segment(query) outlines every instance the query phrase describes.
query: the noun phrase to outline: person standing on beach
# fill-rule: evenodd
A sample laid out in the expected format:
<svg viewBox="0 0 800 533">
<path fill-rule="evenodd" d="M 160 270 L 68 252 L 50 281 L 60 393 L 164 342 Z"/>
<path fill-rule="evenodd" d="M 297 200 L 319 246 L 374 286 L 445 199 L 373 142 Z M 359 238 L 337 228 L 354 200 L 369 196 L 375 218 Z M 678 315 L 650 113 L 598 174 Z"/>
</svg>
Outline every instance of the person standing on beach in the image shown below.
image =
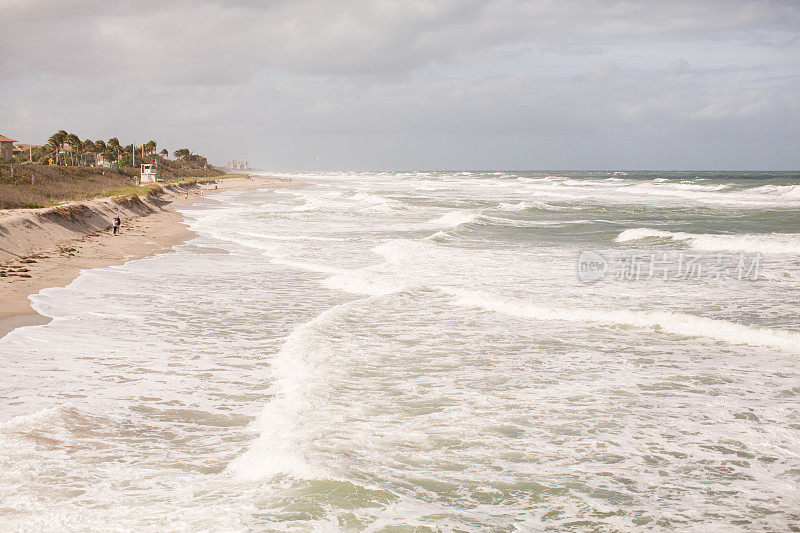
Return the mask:
<svg viewBox="0 0 800 533">
<path fill-rule="evenodd" d="M 116 216 L 113 220 L 113 235 L 118 235 L 121 224 L 121 220 L 119 216 Z"/>
</svg>

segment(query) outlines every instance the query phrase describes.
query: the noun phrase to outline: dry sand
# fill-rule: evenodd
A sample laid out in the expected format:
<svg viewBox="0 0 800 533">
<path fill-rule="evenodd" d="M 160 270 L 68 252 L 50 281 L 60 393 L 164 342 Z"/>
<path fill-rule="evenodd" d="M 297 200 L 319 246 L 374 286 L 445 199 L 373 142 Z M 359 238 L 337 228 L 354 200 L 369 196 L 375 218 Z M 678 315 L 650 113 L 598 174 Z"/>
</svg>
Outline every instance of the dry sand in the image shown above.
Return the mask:
<svg viewBox="0 0 800 533">
<path fill-rule="evenodd" d="M 65 286 L 75 279 L 83 269 L 101 268 L 156 254 L 169 249 L 193 235 L 173 206 L 193 204 L 207 192 L 301 185 L 295 181 L 263 176 L 254 176 L 250 178 L 232 178 L 198 184 L 176 185 L 166 188 L 163 194 L 139 202 L 119 204 L 105 198 L 59 206 L 60 212 L 54 213 L 54 209 L 0 211 L 0 338 L 16 327 L 48 323 L 50 319 L 35 312 L 30 306 L 28 296 L 48 287 Z M 110 228 L 115 213 L 123 219 L 120 235 L 114 237 Z"/>
</svg>

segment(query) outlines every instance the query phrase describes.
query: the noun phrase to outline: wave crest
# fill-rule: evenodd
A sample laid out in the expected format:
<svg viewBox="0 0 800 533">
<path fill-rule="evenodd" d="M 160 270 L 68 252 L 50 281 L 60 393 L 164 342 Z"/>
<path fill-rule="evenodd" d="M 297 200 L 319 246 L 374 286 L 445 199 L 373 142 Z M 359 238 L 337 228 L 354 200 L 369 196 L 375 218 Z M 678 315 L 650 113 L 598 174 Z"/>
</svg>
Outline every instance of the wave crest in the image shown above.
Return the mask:
<svg viewBox="0 0 800 533">
<path fill-rule="evenodd" d="M 660 239 L 686 243 L 693 249 L 705 251 L 735 251 L 753 253 L 778 254 L 800 254 L 800 234 L 777 233 L 763 234 L 719 235 L 709 234 L 696 234 L 681 232 L 673 232 L 649 228 L 633 228 L 622 231 L 616 238 L 616 242 L 628 242 L 649 239 Z"/>
<path fill-rule="evenodd" d="M 484 294 L 461 291 L 451 291 L 451 295 L 455 297 L 455 303 L 467 307 L 476 307 L 512 316 L 537 320 L 549 320 L 591 323 L 605 325 L 621 325 L 658 330 L 677 335 L 692 337 L 703 337 L 726 342 L 730 344 L 741 344 L 759 346 L 768 346 L 797 352 L 800 348 L 800 333 L 783 330 L 754 327 L 733 322 L 677 312 L 650 312 L 626 310 L 600 309 L 562 308 L 531 304 L 526 302 L 496 298 Z"/>
</svg>

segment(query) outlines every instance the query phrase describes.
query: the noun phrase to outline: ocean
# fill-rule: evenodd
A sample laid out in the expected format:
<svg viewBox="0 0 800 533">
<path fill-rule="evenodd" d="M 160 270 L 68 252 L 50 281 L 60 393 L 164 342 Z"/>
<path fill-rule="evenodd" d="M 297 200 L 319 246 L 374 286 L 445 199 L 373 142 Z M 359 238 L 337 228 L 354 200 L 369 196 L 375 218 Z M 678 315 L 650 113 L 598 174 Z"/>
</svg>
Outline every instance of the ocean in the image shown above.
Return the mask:
<svg viewBox="0 0 800 533">
<path fill-rule="evenodd" d="M 0 342 L 0 529 L 66 531 L 566 531 L 781 531 L 800 527 L 800 174 L 697 172 L 370 172 L 284 174 L 307 185 L 267 190 L 220 192 L 182 210 L 197 236 L 162 255 L 83 273 L 67 287 L 47 289 L 32 297 L 34 309 L 55 319 L 47 325 L 16 329 Z"/>
</svg>

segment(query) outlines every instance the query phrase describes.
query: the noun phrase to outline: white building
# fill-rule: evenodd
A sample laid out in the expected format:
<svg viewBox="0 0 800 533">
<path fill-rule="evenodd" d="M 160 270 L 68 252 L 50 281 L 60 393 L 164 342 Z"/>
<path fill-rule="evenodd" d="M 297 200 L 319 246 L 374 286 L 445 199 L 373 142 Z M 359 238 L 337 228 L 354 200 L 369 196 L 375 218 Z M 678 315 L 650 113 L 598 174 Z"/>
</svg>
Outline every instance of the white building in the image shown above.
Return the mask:
<svg viewBox="0 0 800 533">
<path fill-rule="evenodd" d="M 142 164 L 141 166 L 140 183 L 153 183 L 159 181 L 157 177 L 157 165 L 154 163 L 150 164 Z"/>
</svg>

